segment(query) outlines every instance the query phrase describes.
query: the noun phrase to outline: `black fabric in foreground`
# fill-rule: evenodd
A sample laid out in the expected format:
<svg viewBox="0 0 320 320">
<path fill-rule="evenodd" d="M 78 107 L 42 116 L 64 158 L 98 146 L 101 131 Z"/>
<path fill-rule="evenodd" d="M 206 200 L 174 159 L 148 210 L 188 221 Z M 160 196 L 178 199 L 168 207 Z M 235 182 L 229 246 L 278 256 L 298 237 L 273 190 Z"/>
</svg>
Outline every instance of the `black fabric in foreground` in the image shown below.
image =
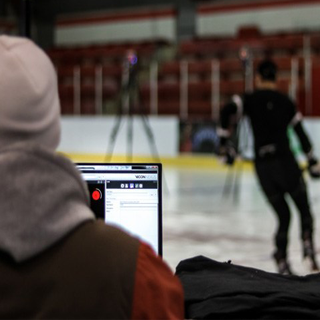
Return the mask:
<svg viewBox="0 0 320 320">
<path fill-rule="evenodd" d="M 261 270 L 232 264 L 225 262 L 218 262 L 202 256 L 198 256 L 180 262 L 176 269 L 176 274 L 180 279 L 184 288 L 185 298 L 185 318 L 190 319 L 310 319 L 320 319 L 320 274 L 312 274 L 305 276 L 289 276 L 266 272 Z"/>
</svg>

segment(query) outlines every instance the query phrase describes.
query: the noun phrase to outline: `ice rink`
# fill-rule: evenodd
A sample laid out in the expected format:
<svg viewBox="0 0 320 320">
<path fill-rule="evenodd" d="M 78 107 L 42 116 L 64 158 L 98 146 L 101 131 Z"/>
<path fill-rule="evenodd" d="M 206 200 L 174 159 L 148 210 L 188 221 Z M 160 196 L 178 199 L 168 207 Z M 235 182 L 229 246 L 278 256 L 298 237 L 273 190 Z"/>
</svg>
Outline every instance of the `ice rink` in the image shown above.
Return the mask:
<svg viewBox="0 0 320 320">
<path fill-rule="evenodd" d="M 163 234 L 164 258 L 173 270 L 181 260 L 199 255 L 202 255 L 221 262 L 230 260 L 235 264 L 253 267 L 272 272 L 277 271 L 271 257 L 273 250 L 273 236 L 276 226 L 275 215 L 266 202 L 261 192 L 251 165 L 240 163 L 230 171 L 223 165 L 211 168 L 199 166 L 180 167 L 164 165 L 163 185 Z M 308 271 L 303 263 L 299 233 L 299 217 L 294 205 L 290 202 L 292 210 L 292 217 L 290 229 L 289 258 L 294 272 L 299 275 L 306 275 Z M 305 174 L 312 209 L 315 219 L 315 243 L 318 254 L 320 250 L 320 181 L 312 180 Z"/>
</svg>

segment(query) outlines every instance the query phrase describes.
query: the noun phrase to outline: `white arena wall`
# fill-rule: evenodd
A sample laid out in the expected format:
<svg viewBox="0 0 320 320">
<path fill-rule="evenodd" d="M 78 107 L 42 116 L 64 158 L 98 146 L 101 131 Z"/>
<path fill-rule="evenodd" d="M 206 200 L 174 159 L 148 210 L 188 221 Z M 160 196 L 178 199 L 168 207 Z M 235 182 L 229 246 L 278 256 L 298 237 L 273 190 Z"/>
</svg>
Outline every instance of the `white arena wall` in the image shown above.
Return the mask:
<svg viewBox="0 0 320 320">
<path fill-rule="evenodd" d="M 196 20 L 195 35 L 201 37 L 216 35 L 229 36 L 235 36 L 240 26 L 249 25 L 256 25 L 265 33 L 319 30 L 320 0 L 262 0 L 257 2 L 243 1 L 223 3 L 217 0 L 213 3 L 199 4 L 196 11 Z M 89 14 L 59 16 L 56 22 L 55 35 L 55 45 L 78 45 L 121 42 L 130 41 L 144 41 L 158 39 L 170 41 L 177 41 L 177 28 L 176 24 L 177 14 L 174 8 L 157 9 L 143 8 L 101 12 L 93 12 Z"/>
<path fill-rule="evenodd" d="M 172 41 L 176 41 L 176 21 L 175 12 L 172 8 L 155 10 L 147 9 L 134 9 L 129 12 L 124 10 L 101 12 L 94 12 L 90 14 L 80 15 L 70 15 L 60 16 L 57 21 L 55 31 L 55 44 L 59 46 L 68 45 L 101 44 L 123 42 L 145 41 L 157 39 Z"/>
<path fill-rule="evenodd" d="M 91 154 L 103 156 L 107 154 L 109 146 L 111 134 L 116 122 L 116 117 L 80 116 L 62 116 L 62 133 L 61 142 L 58 150 L 65 153 L 72 154 Z M 179 118 L 174 116 L 149 116 L 148 119 L 155 143 L 153 145 L 157 148 L 158 156 L 166 158 L 177 158 L 179 155 Z M 140 116 L 135 116 L 132 121 L 133 125 L 133 132 L 132 155 L 145 157 L 154 157 L 155 155 L 150 145 L 149 140 Z M 128 126 L 129 122 L 127 117 L 123 117 L 114 145 L 113 155 L 126 157 L 128 153 L 129 142 L 128 137 Z M 315 153 L 320 159 L 320 118 L 304 118 L 304 125 L 307 132 L 308 132 L 313 143 Z"/>
<path fill-rule="evenodd" d="M 231 36 L 236 36 L 239 27 L 249 25 L 254 25 L 259 27 L 262 33 L 289 32 L 296 31 L 319 30 L 320 1 L 316 0 L 294 1 L 264 1 L 253 3 L 247 1 L 243 1 L 239 3 L 230 3 L 230 5 L 223 5 L 218 2 L 213 5 L 204 5 L 198 9 L 196 28 L 196 34 L 201 37 L 209 36 L 213 34 L 221 34 Z"/>
</svg>

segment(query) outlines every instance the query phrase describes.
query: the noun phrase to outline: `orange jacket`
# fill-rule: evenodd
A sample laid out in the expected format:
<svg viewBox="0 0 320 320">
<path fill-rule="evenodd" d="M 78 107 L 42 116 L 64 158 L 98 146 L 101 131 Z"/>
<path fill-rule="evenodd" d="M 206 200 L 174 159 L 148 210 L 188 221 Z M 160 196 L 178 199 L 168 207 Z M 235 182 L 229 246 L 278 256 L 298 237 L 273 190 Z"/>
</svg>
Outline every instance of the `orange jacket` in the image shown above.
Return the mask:
<svg viewBox="0 0 320 320">
<path fill-rule="evenodd" d="M 184 319 L 184 304 L 182 287 L 177 277 L 173 275 L 168 266 L 154 253 L 150 247 L 142 243 L 139 249 L 137 264 L 133 300 L 132 314 L 131 319 Z"/>
</svg>

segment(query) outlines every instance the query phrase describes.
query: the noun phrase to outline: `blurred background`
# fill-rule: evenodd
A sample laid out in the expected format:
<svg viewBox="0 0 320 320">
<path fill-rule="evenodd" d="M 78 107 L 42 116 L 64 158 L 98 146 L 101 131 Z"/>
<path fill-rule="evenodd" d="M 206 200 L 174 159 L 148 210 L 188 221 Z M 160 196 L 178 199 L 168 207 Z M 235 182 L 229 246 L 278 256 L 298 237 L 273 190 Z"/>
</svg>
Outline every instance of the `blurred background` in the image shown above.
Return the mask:
<svg viewBox="0 0 320 320">
<path fill-rule="evenodd" d="M 63 125 L 62 139 L 59 150 L 75 161 L 161 161 L 164 166 L 164 257 L 172 268 L 182 259 L 201 254 L 220 260 L 230 260 L 271 271 L 275 270 L 270 259 L 272 248 L 271 238 L 275 222 L 273 215 L 261 194 L 252 172 L 252 138 L 248 127 L 241 134 L 242 156 L 233 169 L 227 169 L 218 161 L 216 153 L 219 142 L 217 131 L 220 107 L 233 95 L 254 89 L 254 71 L 258 61 L 269 56 L 279 65 L 278 87 L 296 102 L 305 119 L 305 126 L 311 137 L 317 157 L 320 157 L 320 0 L 261 0 L 241 1 L 218 0 L 214 1 L 186 0 L 131 1 L 127 0 L 0 0 L 0 30 L 0 34 L 25 35 L 31 38 L 47 52 L 57 71 Z M 309 182 L 316 219 L 320 215 L 318 199 L 319 182 Z M 298 242 L 293 241 L 291 250 L 299 272 L 304 274 L 304 269 L 300 267 L 301 255 Z M 292 136 L 292 147 L 300 158 L 300 147 Z M 299 236 L 293 219 L 293 239 Z"/>
</svg>

